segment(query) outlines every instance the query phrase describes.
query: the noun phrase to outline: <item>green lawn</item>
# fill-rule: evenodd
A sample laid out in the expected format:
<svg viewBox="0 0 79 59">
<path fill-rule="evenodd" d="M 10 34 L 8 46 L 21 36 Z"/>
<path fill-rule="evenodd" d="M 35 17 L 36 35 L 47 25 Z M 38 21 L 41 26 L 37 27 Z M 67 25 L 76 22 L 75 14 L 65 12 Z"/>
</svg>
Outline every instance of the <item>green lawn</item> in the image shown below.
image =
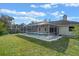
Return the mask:
<svg viewBox="0 0 79 59">
<path fill-rule="evenodd" d="M 79 55 L 79 40 L 77 39 L 75 39 L 63 38 L 57 41 L 51 42 L 47 42 L 39 40 L 32 38 L 27 37 L 19 35 L 3 35 L 5 36 L 0 36 L 0 55 L 3 55 L 1 56 L 6 55 L 10 55 L 8 56 L 12 55 L 10 56 L 16 55 L 17 56 L 22 55 L 22 56 L 26 55 L 31 56 L 29 55 L 34 56 L 41 56 L 45 55 L 45 56 L 49 55 L 52 56 L 50 55 L 55 56 L 57 55 L 58 56 L 62 55 L 60 56 L 65 55 L 75 55 L 73 56 L 78 55 Z"/>
</svg>

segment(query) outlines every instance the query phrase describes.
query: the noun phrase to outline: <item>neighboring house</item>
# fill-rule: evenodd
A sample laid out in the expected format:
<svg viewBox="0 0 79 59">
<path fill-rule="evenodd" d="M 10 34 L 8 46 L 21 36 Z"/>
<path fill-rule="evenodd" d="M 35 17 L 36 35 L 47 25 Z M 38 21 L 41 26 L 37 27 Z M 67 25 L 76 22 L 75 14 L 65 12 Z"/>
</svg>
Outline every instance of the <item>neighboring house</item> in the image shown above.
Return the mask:
<svg viewBox="0 0 79 59">
<path fill-rule="evenodd" d="M 20 24 L 15 24 L 14 22 L 14 18 L 10 16 L 6 15 L 2 15 L 4 14 L 0 15 L 0 21 L 4 22 L 6 24 L 7 30 L 11 33 L 22 33 L 26 32 L 26 25 L 23 23 L 19 25 Z"/>
<path fill-rule="evenodd" d="M 27 33 L 35 33 L 42 34 L 46 34 L 59 35 L 72 35 L 73 34 L 72 31 L 73 27 L 74 29 L 73 25 L 78 24 L 79 24 L 79 22 L 72 21 L 68 21 L 67 18 L 67 17 L 68 16 L 64 15 L 62 20 L 56 21 L 46 22 L 48 21 L 38 22 L 33 22 L 27 25 Z"/>
<path fill-rule="evenodd" d="M 11 28 L 11 33 L 22 33 L 26 32 L 26 25 L 24 24 L 19 24 L 21 25 L 17 24 L 13 24 Z"/>
<path fill-rule="evenodd" d="M 25 33 L 26 31 L 26 25 L 23 23 L 19 25 L 20 34 L 21 33 Z"/>
</svg>

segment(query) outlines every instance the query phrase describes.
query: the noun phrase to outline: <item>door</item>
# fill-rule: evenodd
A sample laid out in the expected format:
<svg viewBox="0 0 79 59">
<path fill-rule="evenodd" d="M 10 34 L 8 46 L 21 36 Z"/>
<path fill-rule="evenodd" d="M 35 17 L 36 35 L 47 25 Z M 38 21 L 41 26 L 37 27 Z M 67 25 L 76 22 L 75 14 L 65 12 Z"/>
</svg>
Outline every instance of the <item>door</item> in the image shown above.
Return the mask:
<svg viewBox="0 0 79 59">
<path fill-rule="evenodd" d="M 58 33 L 57 27 L 52 27 L 54 28 L 50 28 L 50 33 L 57 35 Z"/>
<path fill-rule="evenodd" d="M 54 29 L 52 28 L 50 28 L 50 33 L 53 33 L 54 31 Z"/>
</svg>

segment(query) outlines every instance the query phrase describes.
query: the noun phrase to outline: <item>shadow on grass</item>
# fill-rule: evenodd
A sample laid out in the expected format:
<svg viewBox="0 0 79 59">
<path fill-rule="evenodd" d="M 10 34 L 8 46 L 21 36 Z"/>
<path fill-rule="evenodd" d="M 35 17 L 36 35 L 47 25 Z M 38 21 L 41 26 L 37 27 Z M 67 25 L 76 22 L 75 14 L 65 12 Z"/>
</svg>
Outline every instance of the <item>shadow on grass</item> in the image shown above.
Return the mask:
<svg viewBox="0 0 79 59">
<path fill-rule="evenodd" d="M 71 38 L 79 41 L 79 36 L 77 37 L 76 37 Z"/>
<path fill-rule="evenodd" d="M 24 40 L 28 40 L 29 41 L 40 45 L 48 48 L 56 50 L 58 52 L 65 53 L 66 50 L 68 46 L 69 40 L 69 38 L 63 38 L 56 41 L 48 42 L 37 39 L 24 36 L 20 35 L 16 35 L 16 36 L 24 39 Z"/>
</svg>

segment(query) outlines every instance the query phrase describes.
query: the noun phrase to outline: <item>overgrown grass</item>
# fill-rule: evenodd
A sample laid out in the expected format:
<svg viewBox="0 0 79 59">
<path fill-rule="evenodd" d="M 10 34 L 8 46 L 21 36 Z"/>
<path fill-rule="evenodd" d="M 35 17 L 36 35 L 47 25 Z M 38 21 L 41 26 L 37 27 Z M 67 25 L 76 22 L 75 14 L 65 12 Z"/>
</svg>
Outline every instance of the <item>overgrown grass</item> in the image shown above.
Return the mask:
<svg viewBox="0 0 79 59">
<path fill-rule="evenodd" d="M 58 55 L 58 56 L 62 55 L 60 56 L 65 55 L 75 55 L 73 56 L 78 55 L 79 55 L 79 51 L 78 53 L 79 49 L 79 41 L 75 39 L 73 39 L 65 38 L 65 37 L 59 40 L 51 42 L 47 42 L 36 39 L 23 36 L 19 35 L 3 35 L 5 36 L 1 36 L 0 39 L 0 55 L 8 55 L 15 56 L 13 55 L 17 56 L 15 55 L 20 56 L 21 55 L 26 56 L 26 55 L 30 56 L 34 55 L 32 56 L 38 56 L 43 55 L 41 56 L 46 55 L 44 56 L 48 55 L 52 56 L 56 55 L 54 56 Z"/>
</svg>

